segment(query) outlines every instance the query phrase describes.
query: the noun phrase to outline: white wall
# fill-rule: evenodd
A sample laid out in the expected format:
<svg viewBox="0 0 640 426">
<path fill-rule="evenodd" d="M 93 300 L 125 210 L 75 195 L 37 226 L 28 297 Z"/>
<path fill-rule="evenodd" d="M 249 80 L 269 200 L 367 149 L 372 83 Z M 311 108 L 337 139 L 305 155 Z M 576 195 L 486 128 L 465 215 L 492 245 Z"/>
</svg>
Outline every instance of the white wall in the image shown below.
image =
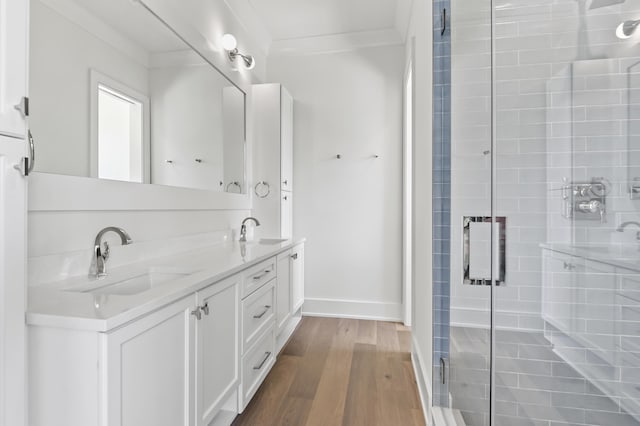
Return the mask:
<svg viewBox="0 0 640 426">
<path fill-rule="evenodd" d="M 414 84 L 413 173 L 413 259 L 412 263 L 413 273 L 413 314 L 412 329 L 414 362 L 417 366 L 416 373 L 427 421 L 431 420 L 431 404 L 433 329 L 432 239 L 432 96 L 433 80 L 432 2 L 427 0 L 413 0 L 406 49 L 406 56 L 411 55 L 411 46 L 414 46 L 413 70 Z"/>
<path fill-rule="evenodd" d="M 402 288 L 401 284 L 402 132 L 402 83 L 404 67 L 404 48 L 400 46 L 362 49 L 346 52 L 301 56 L 276 56 L 269 59 L 268 80 L 283 84 L 294 97 L 294 235 L 307 237 L 306 254 L 305 313 L 401 319 Z"/>
</svg>

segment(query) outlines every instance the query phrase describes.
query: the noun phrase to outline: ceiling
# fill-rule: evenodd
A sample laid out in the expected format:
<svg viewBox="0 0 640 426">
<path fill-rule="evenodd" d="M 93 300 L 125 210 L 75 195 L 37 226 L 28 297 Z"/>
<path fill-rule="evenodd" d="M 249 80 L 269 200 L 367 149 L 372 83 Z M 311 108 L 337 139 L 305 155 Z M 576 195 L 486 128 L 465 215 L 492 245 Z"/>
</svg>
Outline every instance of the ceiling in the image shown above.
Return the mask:
<svg viewBox="0 0 640 426">
<path fill-rule="evenodd" d="M 412 0 L 225 0 L 241 22 L 248 23 L 248 31 L 259 34 L 268 54 L 312 52 L 331 50 L 344 50 L 371 45 L 401 44 L 404 40 L 409 22 L 409 16 Z"/>
<path fill-rule="evenodd" d="M 168 28 L 139 4 L 130 0 L 73 0 L 76 6 L 85 10 L 104 23 L 138 45 L 149 53 L 154 53 L 170 51 L 185 50 L 188 46 Z"/>
<path fill-rule="evenodd" d="M 395 24 L 396 0 L 249 0 L 250 4 L 264 23 L 274 41 L 321 36 L 336 34 L 377 30 L 393 28 Z"/>
</svg>

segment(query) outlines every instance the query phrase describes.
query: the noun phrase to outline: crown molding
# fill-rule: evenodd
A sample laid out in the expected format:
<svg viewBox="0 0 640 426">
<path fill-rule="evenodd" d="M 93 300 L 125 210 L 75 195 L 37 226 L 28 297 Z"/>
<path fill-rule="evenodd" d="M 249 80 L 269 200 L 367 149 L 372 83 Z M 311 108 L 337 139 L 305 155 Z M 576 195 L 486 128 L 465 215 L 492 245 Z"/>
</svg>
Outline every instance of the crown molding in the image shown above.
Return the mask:
<svg viewBox="0 0 640 426">
<path fill-rule="evenodd" d="M 399 45 L 404 43 L 403 39 L 395 28 L 388 28 L 388 29 L 369 31 L 335 34 L 311 37 L 277 40 L 273 41 L 269 52 L 270 56 L 313 54 L 330 53 L 355 50 L 363 48 L 380 46 Z"/>
</svg>

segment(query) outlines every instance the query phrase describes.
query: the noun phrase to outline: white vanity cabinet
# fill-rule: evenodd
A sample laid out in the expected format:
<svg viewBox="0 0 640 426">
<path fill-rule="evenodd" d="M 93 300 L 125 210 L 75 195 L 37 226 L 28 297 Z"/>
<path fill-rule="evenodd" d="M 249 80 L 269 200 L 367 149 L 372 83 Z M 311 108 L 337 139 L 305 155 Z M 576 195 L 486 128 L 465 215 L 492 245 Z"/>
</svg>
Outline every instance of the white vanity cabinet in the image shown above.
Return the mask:
<svg viewBox="0 0 640 426">
<path fill-rule="evenodd" d="M 238 396 L 239 412 L 244 410 L 274 364 L 276 360 L 275 339 L 276 313 L 276 284 L 279 274 L 276 257 L 273 257 L 249 269 L 243 274 L 243 298 L 241 302 L 242 333 L 241 356 L 241 375 L 242 385 Z"/>
<path fill-rule="evenodd" d="M 201 290 L 114 330 L 105 333 L 45 327 L 30 327 L 30 424 L 34 426 L 43 425 L 86 426 L 193 426 L 208 425 L 230 400 L 234 401 L 240 380 L 239 361 L 239 311 L 240 277 L 236 275 Z M 234 402 L 229 409 L 234 416 L 238 408 Z"/>
<path fill-rule="evenodd" d="M 196 387 L 196 400 L 197 426 L 207 426 L 220 411 L 228 399 L 233 396 L 240 382 L 239 359 L 240 349 L 239 326 L 240 274 L 228 278 L 222 282 L 207 288 L 197 293 L 197 305 L 200 319 L 196 319 L 196 330 L 197 342 L 195 383 Z"/>
<path fill-rule="evenodd" d="M 146 292 L 130 295 L 88 293 L 42 289 L 32 294 L 45 300 L 40 312 L 35 307 L 28 313 L 29 413 L 31 426 L 228 426 L 251 400 L 275 363 L 280 346 L 276 346 L 276 338 L 287 340 L 300 319 L 300 312 L 294 299 L 303 293 L 296 290 L 296 280 L 302 276 L 302 241 L 295 246 L 290 243 L 278 247 L 252 246 L 259 254 L 247 262 L 245 255 L 234 264 L 211 274 L 195 274 Z M 221 247 L 220 252 L 232 257 L 238 249 L 235 244 L 228 248 Z M 46 310 L 60 303 L 58 316 Z M 51 297 L 58 297 L 59 303 L 51 303 Z"/>
<path fill-rule="evenodd" d="M 292 235 L 292 200 L 294 184 L 293 179 L 293 98 L 281 84 L 260 84 L 252 86 L 254 117 L 254 215 L 260 218 L 262 226 L 256 230 L 269 237 L 276 236 L 289 239 Z"/>
<path fill-rule="evenodd" d="M 304 275 L 304 244 L 298 244 L 292 249 L 291 260 L 291 284 L 292 312 L 298 311 L 302 306 L 304 302 L 304 284 L 305 280 Z"/>
<path fill-rule="evenodd" d="M 194 299 L 189 297 L 164 308 L 131 324 L 109 333 L 100 333 L 99 342 L 101 347 L 100 376 L 105 379 L 101 389 L 105 394 L 104 405 L 100 408 L 104 415 L 101 425 L 110 426 L 143 425 L 166 426 L 187 426 L 194 425 L 193 395 L 192 391 L 195 341 L 194 336 Z M 35 424 L 50 424 L 51 418 L 60 419 L 56 415 Z M 69 419 L 57 424 L 73 425 L 80 424 Z M 67 407 L 68 413 L 72 414 L 75 408 Z M 95 390 L 86 389 L 87 392 L 95 394 Z M 68 395 L 60 394 L 63 398 Z"/>
<path fill-rule="evenodd" d="M 278 255 L 277 260 L 277 268 L 278 274 L 276 286 L 276 350 L 280 351 L 294 331 L 301 318 L 301 310 L 304 300 L 304 244 L 300 244 L 295 246 L 291 249 Z"/>
<path fill-rule="evenodd" d="M 277 333 L 278 337 L 287 325 L 292 315 L 292 300 L 291 277 L 291 249 L 278 255 L 277 260 L 277 266 L 278 274 L 276 287 L 276 306 L 277 312 L 276 317 Z"/>
</svg>

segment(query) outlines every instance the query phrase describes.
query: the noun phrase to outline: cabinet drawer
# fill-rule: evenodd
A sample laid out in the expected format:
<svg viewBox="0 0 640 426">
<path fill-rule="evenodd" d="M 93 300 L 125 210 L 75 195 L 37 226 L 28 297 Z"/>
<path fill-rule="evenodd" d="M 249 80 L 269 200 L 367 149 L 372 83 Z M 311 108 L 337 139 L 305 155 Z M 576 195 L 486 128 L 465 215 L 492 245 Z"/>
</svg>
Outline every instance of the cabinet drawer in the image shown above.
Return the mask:
<svg viewBox="0 0 640 426">
<path fill-rule="evenodd" d="M 242 301 L 243 354 L 252 346 L 265 330 L 273 323 L 274 313 L 274 303 L 275 281 L 274 279 L 260 289 Z"/>
<path fill-rule="evenodd" d="M 275 341 L 274 328 L 272 325 L 260 338 L 255 346 L 243 357 L 242 366 L 242 409 L 246 406 L 261 384 L 275 362 Z"/>
<path fill-rule="evenodd" d="M 275 257 L 258 264 L 248 269 L 242 273 L 242 297 L 243 299 L 254 292 L 266 283 L 276 277 L 276 261 Z"/>
</svg>

